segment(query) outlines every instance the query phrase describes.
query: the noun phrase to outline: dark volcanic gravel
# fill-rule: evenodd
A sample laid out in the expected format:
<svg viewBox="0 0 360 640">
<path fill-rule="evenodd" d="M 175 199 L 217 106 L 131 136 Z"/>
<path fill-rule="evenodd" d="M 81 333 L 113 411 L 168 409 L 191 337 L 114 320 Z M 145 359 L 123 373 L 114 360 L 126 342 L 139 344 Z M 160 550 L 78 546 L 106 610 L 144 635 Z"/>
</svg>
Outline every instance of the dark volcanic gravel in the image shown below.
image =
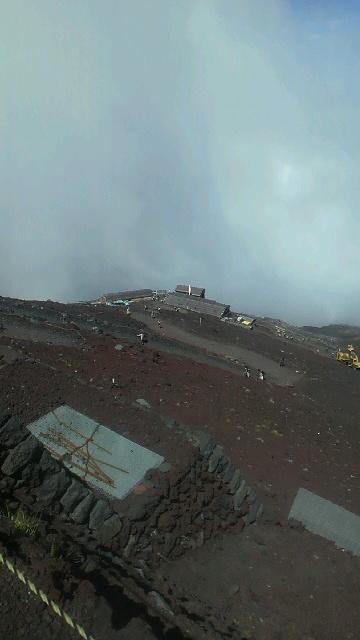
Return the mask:
<svg viewBox="0 0 360 640">
<path fill-rule="evenodd" d="M 186 590 L 197 598 L 216 604 L 228 615 L 247 626 L 247 637 L 262 640 L 356 640 L 360 626 L 359 599 L 359 561 L 318 537 L 302 531 L 291 531 L 287 525 L 288 511 L 299 487 L 304 487 L 360 515 L 360 493 L 359 470 L 360 434 L 358 424 L 360 375 L 330 359 L 261 331 L 246 332 L 217 321 L 204 319 L 200 328 L 196 314 L 179 317 L 175 312 L 161 311 L 164 321 L 189 332 L 217 342 L 220 353 L 224 344 L 237 344 L 278 364 L 281 351 L 285 349 L 286 365 L 292 373 L 299 371 L 299 382 L 290 388 L 241 376 L 242 364 L 224 371 L 222 359 L 219 367 L 200 361 L 205 352 L 195 346 L 182 346 L 178 339 L 173 348 L 165 330 L 159 335 L 148 330 L 148 343 L 142 348 L 136 335 L 142 324 L 118 309 L 48 303 L 25 303 L 1 299 L 0 310 L 6 329 L 0 336 L 0 344 L 22 355 L 18 362 L 0 367 L 0 405 L 27 423 L 60 404 L 66 403 L 163 455 L 174 464 L 187 458 L 188 452 L 184 441 L 176 441 L 170 420 L 208 432 L 218 441 L 264 502 L 269 523 L 254 527 L 259 541 L 232 538 L 229 533 L 161 569 L 174 581 L 174 587 Z M 60 635 L 59 622 L 50 614 L 51 622 L 20 584 L 16 587 L 17 599 L 8 595 L 13 579 L 0 568 L 1 607 L 0 638 L 73 638 L 67 629 Z M 132 406 L 138 397 L 147 400 L 153 408 L 149 411 Z M 133 619 L 132 638 L 146 631 Z M 28 625 L 33 635 L 21 635 L 21 628 Z M 61 324 L 60 312 L 69 314 L 66 323 Z M 91 330 L 93 326 L 101 327 L 101 335 Z M 119 342 L 125 347 L 120 352 L 114 348 Z M 191 350 L 199 362 L 190 361 Z"/>
</svg>

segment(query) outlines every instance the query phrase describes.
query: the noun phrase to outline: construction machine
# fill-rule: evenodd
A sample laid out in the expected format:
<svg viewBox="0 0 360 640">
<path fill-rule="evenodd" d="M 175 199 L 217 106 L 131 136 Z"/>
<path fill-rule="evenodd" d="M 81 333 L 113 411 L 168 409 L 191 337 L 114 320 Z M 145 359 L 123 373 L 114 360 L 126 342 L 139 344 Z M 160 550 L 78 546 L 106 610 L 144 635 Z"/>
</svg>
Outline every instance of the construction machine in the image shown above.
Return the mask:
<svg viewBox="0 0 360 640">
<path fill-rule="evenodd" d="M 336 359 L 340 362 L 344 363 L 346 365 L 358 370 L 360 369 L 360 361 L 358 356 L 355 351 L 354 347 L 350 344 L 349 344 L 346 351 L 342 352 L 339 348 L 336 355 Z"/>
</svg>

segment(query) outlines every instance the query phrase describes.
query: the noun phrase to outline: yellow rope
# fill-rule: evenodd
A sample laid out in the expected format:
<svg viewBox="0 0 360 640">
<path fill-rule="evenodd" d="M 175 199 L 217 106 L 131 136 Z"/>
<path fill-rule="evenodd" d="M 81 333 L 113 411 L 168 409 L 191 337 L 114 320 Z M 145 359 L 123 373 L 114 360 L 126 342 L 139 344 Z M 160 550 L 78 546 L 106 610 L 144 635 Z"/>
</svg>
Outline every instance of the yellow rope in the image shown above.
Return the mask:
<svg viewBox="0 0 360 640">
<path fill-rule="evenodd" d="M 40 589 L 38 590 L 34 583 L 19 570 L 14 565 L 10 560 L 5 557 L 3 553 L 0 552 L 0 563 L 19 579 L 22 583 L 26 584 L 31 591 L 37 596 L 48 606 L 50 606 L 55 613 L 60 617 L 64 619 L 67 624 L 73 629 L 77 631 L 80 636 L 85 640 L 94 640 L 94 638 L 86 633 L 83 627 L 76 623 L 66 612 L 61 609 L 59 605 L 52 600 Z"/>
</svg>

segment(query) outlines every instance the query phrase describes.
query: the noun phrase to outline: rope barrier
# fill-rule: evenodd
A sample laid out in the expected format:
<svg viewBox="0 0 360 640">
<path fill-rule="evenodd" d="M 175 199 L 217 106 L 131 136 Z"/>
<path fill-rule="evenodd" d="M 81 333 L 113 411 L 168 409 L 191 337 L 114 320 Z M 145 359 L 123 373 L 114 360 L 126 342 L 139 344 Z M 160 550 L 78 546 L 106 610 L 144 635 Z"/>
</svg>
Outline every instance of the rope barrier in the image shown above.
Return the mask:
<svg viewBox="0 0 360 640">
<path fill-rule="evenodd" d="M 60 606 L 48 597 L 42 590 L 37 588 L 35 584 L 28 578 L 7 558 L 0 551 L 0 563 L 5 567 L 24 584 L 29 588 L 31 592 L 54 611 L 59 617 L 63 618 L 68 625 L 79 634 L 79 636 L 85 640 L 95 640 L 92 636 L 88 635 L 82 626 L 75 622 L 69 614 L 62 610 Z"/>
</svg>

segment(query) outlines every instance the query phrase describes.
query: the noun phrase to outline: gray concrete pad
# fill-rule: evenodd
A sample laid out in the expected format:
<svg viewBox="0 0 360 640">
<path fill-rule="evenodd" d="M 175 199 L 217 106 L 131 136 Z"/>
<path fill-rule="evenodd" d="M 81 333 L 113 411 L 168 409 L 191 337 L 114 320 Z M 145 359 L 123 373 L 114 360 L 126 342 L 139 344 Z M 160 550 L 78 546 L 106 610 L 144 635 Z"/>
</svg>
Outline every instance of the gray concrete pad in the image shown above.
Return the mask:
<svg viewBox="0 0 360 640">
<path fill-rule="evenodd" d="M 164 461 L 163 457 L 151 451 L 116 433 L 110 429 L 96 422 L 87 416 L 76 411 L 67 405 L 62 405 L 26 427 L 50 452 L 54 458 L 61 461 L 65 466 L 92 486 L 104 493 L 119 499 L 125 498 L 137 484 L 143 480 L 146 472 L 150 469 L 159 467 Z"/>
<path fill-rule="evenodd" d="M 335 542 L 336 546 L 351 552 L 355 555 L 360 556 L 360 517 L 353 513 L 305 489 L 300 488 L 293 502 L 288 518 L 300 521 L 308 530 L 329 540 Z"/>
</svg>

